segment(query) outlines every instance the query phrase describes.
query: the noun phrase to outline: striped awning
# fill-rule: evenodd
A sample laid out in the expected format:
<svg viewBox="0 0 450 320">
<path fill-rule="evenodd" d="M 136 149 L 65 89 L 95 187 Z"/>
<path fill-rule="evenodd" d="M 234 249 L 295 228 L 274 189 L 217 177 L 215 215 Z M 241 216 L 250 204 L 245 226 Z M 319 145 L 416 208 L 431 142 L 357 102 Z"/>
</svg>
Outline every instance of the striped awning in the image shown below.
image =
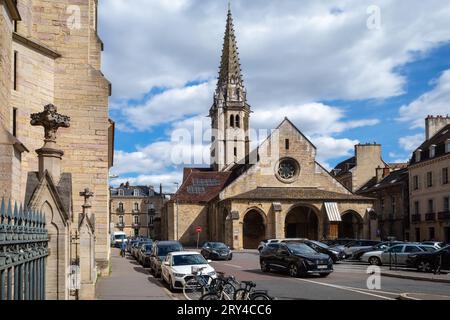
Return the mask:
<svg viewBox="0 0 450 320">
<path fill-rule="evenodd" d="M 339 212 L 338 206 L 336 202 L 325 202 L 325 206 L 328 218 L 330 222 L 340 222 L 342 221 L 341 216 Z"/>
</svg>

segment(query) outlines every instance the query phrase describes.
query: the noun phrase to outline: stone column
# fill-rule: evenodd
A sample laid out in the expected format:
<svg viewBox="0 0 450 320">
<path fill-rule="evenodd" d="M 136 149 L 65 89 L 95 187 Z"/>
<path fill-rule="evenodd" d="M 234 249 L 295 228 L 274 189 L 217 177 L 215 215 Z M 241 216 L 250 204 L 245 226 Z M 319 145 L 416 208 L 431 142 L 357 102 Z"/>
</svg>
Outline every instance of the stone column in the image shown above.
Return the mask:
<svg viewBox="0 0 450 320">
<path fill-rule="evenodd" d="M 83 211 L 79 220 L 81 223 L 79 226 L 80 241 L 79 254 L 79 261 L 81 280 L 81 285 L 79 299 L 84 300 L 91 300 L 95 299 L 96 266 L 95 263 L 95 238 L 93 222 L 93 217 L 91 213 L 92 203 L 91 199 L 95 194 L 87 188 L 82 192 L 80 192 L 80 196 L 84 197 L 84 204 L 82 205 Z"/>
<path fill-rule="evenodd" d="M 56 140 L 57 134 L 57 130 L 61 127 L 67 128 L 70 127 L 70 118 L 57 113 L 57 107 L 51 104 L 45 106 L 43 112 L 34 114 L 31 115 L 31 126 L 40 126 L 44 127 L 45 135 L 44 142 L 44 146 L 36 151 L 39 159 L 39 172 L 40 178 L 47 171 L 52 177 L 56 185 L 58 184 L 61 174 L 61 162 L 64 152 L 57 148 Z"/>
</svg>

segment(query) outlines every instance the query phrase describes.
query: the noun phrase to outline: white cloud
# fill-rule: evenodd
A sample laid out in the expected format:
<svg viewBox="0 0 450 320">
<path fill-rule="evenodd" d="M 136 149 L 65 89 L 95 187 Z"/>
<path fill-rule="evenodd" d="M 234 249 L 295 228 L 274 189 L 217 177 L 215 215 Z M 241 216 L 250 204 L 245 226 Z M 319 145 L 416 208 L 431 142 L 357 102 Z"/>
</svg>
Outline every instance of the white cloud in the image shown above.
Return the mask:
<svg viewBox="0 0 450 320">
<path fill-rule="evenodd" d="M 401 94 L 404 90 L 405 78 L 394 70 L 433 48 L 450 39 L 450 5 L 442 0 L 432 0 L 425 2 L 419 0 L 403 1 L 377 0 L 376 4 L 381 7 L 381 30 L 369 30 L 366 25 L 368 6 L 375 4 L 372 0 L 307 1 L 289 0 L 277 1 L 269 0 L 247 1 L 233 1 L 233 11 L 242 64 L 251 103 L 255 109 L 278 103 L 285 105 L 334 99 L 353 99 L 386 98 Z M 110 0 L 100 2 L 100 34 L 106 45 L 103 59 L 105 72 L 114 85 L 114 98 L 137 98 L 153 87 L 179 88 L 192 79 L 208 79 L 216 76 L 219 62 L 225 23 L 226 3 L 218 1 L 190 0 L 171 1 L 167 0 Z"/>
<path fill-rule="evenodd" d="M 163 192 L 167 192 L 172 193 L 176 191 L 176 183 L 181 183 L 182 179 L 182 171 L 174 172 L 160 174 L 148 175 L 139 175 L 135 177 L 121 178 L 112 180 L 111 183 L 113 186 L 117 186 L 123 183 L 129 182 L 132 185 L 141 185 L 152 186 L 156 188 L 154 189 L 159 191 L 160 183 L 163 187 Z"/>
<path fill-rule="evenodd" d="M 353 156 L 354 146 L 360 142 L 358 140 L 342 139 L 336 139 L 332 137 L 328 136 L 322 136 L 320 137 L 313 137 L 312 142 L 316 145 L 318 154 L 317 155 L 317 160 L 320 162 L 327 163 L 327 161 L 338 158 L 348 156 Z"/>
<path fill-rule="evenodd" d="M 424 119 L 429 115 L 446 115 L 450 114 L 450 70 L 446 70 L 436 81 L 435 87 L 430 91 L 424 94 L 410 104 L 402 106 L 400 109 L 400 116 L 399 120 L 403 122 L 411 122 L 412 128 L 423 128 L 425 124 Z"/>
<path fill-rule="evenodd" d="M 399 143 L 400 147 L 404 150 L 408 152 L 412 152 L 413 151 L 417 148 L 423 143 L 425 138 L 423 134 L 415 134 L 417 135 L 406 136 L 399 139 Z"/>
</svg>

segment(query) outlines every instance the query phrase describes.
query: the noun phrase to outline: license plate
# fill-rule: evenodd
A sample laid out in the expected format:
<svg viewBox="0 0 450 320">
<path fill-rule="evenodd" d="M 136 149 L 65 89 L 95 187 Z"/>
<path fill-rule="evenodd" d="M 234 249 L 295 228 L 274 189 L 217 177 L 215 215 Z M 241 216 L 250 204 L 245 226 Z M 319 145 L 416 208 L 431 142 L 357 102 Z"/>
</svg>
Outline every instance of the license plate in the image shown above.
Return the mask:
<svg viewBox="0 0 450 320">
<path fill-rule="evenodd" d="M 325 265 L 320 265 L 319 264 L 318 269 L 326 269 L 329 267 Z"/>
</svg>

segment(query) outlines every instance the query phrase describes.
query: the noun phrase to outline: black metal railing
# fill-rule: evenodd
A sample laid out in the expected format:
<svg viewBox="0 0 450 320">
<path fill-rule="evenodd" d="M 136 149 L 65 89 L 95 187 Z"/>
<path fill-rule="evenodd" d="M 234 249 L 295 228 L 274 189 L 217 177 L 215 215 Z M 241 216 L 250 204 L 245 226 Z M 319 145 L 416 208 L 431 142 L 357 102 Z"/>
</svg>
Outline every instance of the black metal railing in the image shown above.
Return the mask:
<svg viewBox="0 0 450 320">
<path fill-rule="evenodd" d="M 4 198 L 2 199 L 0 209 L 0 300 L 45 300 L 45 260 L 49 253 L 48 248 L 49 237 L 46 228 L 44 215 L 40 212 L 36 212 L 17 205 L 17 203 L 13 206 L 10 200 L 6 205 Z"/>
<path fill-rule="evenodd" d="M 436 219 L 436 213 L 427 213 L 425 216 L 425 221 L 435 221 Z"/>
<path fill-rule="evenodd" d="M 446 211 L 448 212 L 440 212 L 438 215 L 438 219 L 441 220 L 450 220 L 450 212 Z"/>
<path fill-rule="evenodd" d="M 421 215 L 419 214 L 415 214 L 411 216 L 411 219 L 413 223 L 416 222 L 420 222 L 421 220 Z"/>
</svg>

